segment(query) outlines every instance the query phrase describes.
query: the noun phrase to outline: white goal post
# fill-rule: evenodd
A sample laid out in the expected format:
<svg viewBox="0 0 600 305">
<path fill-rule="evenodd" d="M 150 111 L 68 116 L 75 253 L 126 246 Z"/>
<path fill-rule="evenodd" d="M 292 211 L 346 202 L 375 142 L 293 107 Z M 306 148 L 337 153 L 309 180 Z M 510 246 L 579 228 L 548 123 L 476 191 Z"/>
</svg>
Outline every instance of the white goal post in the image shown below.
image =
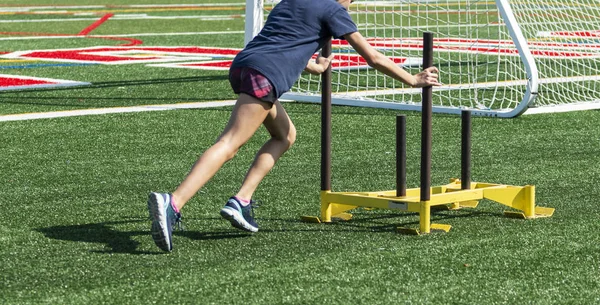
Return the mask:
<svg viewBox="0 0 600 305">
<path fill-rule="evenodd" d="M 349 11 L 359 29 L 372 45 L 413 74 L 420 70 L 422 54 L 422 32 L 432 32 L 434 36 L 434 65 L 440 69 L 440 80 L 444 85 L 433 89 L 433 112 L 457 114 L 467 108 L 475 115 L 502 117 L 515 117 L 525 113 L 553 112 L 600 108 L 600 0 L 505 0 L 485 1 L 461 0 L 358 0 L 351 5 Z M 421 110 L 420 89 L 410 88 L 370 68 L 366 64 L 345 41 L 333 40 L 332 103 L 342 105 L 413 110 Z M 269 12 L 278 0 L 246 0 L 246 43 L 257 34 Z M 304 73 L 291 91 L 281 98 L 311 102 L 320 102 L 320 77 Z"/>
</svg>

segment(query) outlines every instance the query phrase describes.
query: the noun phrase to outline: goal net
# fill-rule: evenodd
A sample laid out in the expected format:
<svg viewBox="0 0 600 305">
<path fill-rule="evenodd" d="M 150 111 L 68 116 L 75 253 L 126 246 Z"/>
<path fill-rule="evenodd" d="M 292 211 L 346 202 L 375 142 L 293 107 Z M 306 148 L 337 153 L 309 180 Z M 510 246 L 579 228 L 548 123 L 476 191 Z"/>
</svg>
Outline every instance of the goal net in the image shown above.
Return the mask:
<svg viewBox="0 0 600 305">
<path fill-rule="evenodd" d="M 414 0 L 408 1 L 386 0 L 359 0 L 350 5 L 349 12 L 361 32 L 373 46 L 413 74 L 421 70 L 422 56 L 422 32 L 431 32 L 434 36 L 434 65 L 440 69 L 440 80 L 444 85 L 433 89 L 433 112 L 456 113 L 468 108 L 476 115 L 511 117 L 527 112 L 545 112 L 600 108 L 600 0 L 594 0 L 507 0 L 485 1 L 463 0 Z M 332 40 L 332 48 L 335 56 L 332 65 L 332 102 L 336 104 L 399 109 L 420 110 L 420 90 L 406 86 L 369 67 L 363 59 L 343 40 Z M 304 73 L 294 87 L 282 98 L 320 103 L 320 77 Z M 255 35 L 277 1 L 247 0 L 246 23 L 246 40 Z"/>
</svg>

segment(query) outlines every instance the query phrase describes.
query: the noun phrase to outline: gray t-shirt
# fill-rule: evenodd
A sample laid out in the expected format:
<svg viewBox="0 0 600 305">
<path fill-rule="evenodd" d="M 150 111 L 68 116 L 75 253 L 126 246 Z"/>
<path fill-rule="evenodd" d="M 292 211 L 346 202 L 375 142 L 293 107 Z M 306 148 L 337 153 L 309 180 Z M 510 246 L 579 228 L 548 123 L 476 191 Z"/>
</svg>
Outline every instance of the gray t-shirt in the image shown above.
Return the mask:
<svg viewBox="0 0 600 305">
<path fill-rule="evenodd" d="M 338 38 L 357 31 L 357 28 L 346 9 L 335 0 L 283 0 L 273 8 L 268 17 L 264 27 L 260 32 L 235 58 L 231 66 L 232 68 L 249 67 L 258 71 L 266 77 L 274 85 L 276 97 L 279 97 L 290 89 L 297 80 L 311 57 L 327 42 L 330 37 Z"/>
</svg>

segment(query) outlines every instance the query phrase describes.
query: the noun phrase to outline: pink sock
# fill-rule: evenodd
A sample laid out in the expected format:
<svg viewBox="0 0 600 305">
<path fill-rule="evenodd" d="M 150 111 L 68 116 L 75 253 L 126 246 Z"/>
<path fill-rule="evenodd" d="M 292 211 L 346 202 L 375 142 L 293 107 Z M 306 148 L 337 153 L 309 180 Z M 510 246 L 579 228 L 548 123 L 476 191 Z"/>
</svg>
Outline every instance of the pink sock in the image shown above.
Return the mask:
<svg viewBox="0 0 600 305">
<path fill-rule="evenodd" d="M 171 198 L 170 202 L 171 206 L 176 213 L 180 213 L 180 212 L 176 205 L 175 206 L 175 202 L 173 196 L 171 196 Z"/>
<path fill-rule="evenodd" d="M 239 197 L 235 196 L 235 197 L 242 205 L 243 206 L 247 206 L 250 202 L 250 200 L 243 199 Z"/>
</svg>

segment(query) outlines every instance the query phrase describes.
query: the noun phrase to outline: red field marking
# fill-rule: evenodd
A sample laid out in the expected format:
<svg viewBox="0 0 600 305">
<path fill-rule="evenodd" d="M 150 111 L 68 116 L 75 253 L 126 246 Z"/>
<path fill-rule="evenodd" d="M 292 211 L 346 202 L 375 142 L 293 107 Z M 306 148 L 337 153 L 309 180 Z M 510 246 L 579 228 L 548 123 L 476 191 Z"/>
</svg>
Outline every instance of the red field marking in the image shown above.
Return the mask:
<svg viewBox="0 0 600 305">
<path fill-rule="evenodd" d="M 129 47 L 117 46 L 115 47 L 92 47 L 72 49 L 18 51 L 2 56 L 3 58 L 20 59 L 31 59 L 60 62 L 70 62 L 104 64 L 110 64 L 114 65 L 144 63 L 164 63 L 155 66 L 179 68 L 222 70 L 229 69 L 231 61 L 241 50 L 236 48 L 224 48 L 193 46 L 174 47 L 156 46 L 133 46 Z M 359 69 L 368 67 L 367 61 L 358 54 L 345 54 L 335 53 L 331 66 L 335 69 Z M 421 61 L 413 58 L 391 56 L 390 60 L 399 65 L 411 65 L 420 64 Z"/>
<path fill-rule="evenodd" d="M 143 44 L 143 41 L 135 38 L 118 37 L 104 36 L 86 36 L 86 38 L 94 38 L 110 40 L 121 41 L 127 41 L 128 43 L 121 44 L 117 45 L 122 47 L 129 46 L 135 46 Z"/>
<path fill-rule="evenodd" d="M 445 38 L 443 39 L 434 39 L 435 43 L 433 47 L 436 51 L 463 53 L 489 54 L 491 55 L 498 54 L 514 56 L 518 56 L 518 51 L 514 46 L 513 41 L 501 41 L 470 39 L 461 39 Z M 535 46 L 540 47 L 553 47 L 549 50 L 535 49 L 531 50 L 531 54 L 538 57 L 553 58 L 575 58 L 600 57 L 599 53 L 581 52 L 576 50 L 590 48 L 584 45 L 578 44 L 546 45 L 538 42 Z M 368 40 L 373 47 L 410 50 L 422 50 L 423 45 L 420 38 L 396 39 L 372 38 Z M 344 40 L 333 40 L 331 45 L 338 46 L 349 46 L 348 42 Z"/>
<path fill-rule="evenodd" d="M 189 68 L 201 69 L 212 70 L 228 70 L 231 65 L 232 61 L 233 60 L 229 60 L 225 61 L 213 61 L 209 62 L 187 63 L 180 63 L 169 65 L 162 65 L 166 67 Z"/>
<path fill-rule="evenodd" d="M 185 62 L 154 64 L 148 66 L 157 67 L 181 68 L 211 70 L 228 70 L 233 60 L 218 60 L 216 61 Z M 332 69 L 339 70 L 360 69 L 369 67 L 367 61 L 359 55 L 355 54 L 335 54 L 331 64 Z M 400 65 L 409 63 L 411 59 L 402 57 L 389 57 L 393 62 Z M 415 64 L 415 62 L 411 60 L 410 64 Z M 314 54 L 313 59 L 318 55 Z"/>
<path fill-rule="evenodd" d="M 138 39 L 132 38 L 119 37 L 105 36 L 90 36 L 84 35 L 62 34 L 47 33 L 31 32 L 0 32 L 0 35 L 15 36 L 45 36 L 68 37 L 83 37 L 91 39 L 101 39 L 121 41 L 127 41 L 127 44 L 121 44 L 118 46 L 132 46 L 139 45 L 143 44 L 143 41 Z"/>
<path fill-rule="evenodd" d="M 528 45 L 531 47 L 544 48 L 551 48 L 555 49 L 558 48 L 570 50 L 585 49 L 600 49 L 600 44 L 596 43 L 584 43 L 586 44 L 578 43 L 560 42 L 542 41 L 528 41 Z M 513 42 L 509 40 L 497 40 L 475 39 L 449 38 L 438 38 L 433 40 L 436 43 L 459 44 L 486 44 L 502 46 L 514 46 Z M 553 31 L 552 35 L 556 34 Z M 599 34 L 600 37 L 600 31 Z"/>
<path fill-rule="evenodd" d="M 24 86 L 28 86 L 44 84 L 55 84 L 58 82 L 53 82 L 49 81 L 32 79 L 23 79 L 10 77 L 0 76 L 0 87 L 5 87 Z"/>
<path fill-rule="evenodd" d="M 85 36 L 101 25 L 109 19 L 115 15 L 111 13 L 108 13 L 103 16 L 98 20 L 80 32 L 78 35 Z"/>
<path fill-rule="evenodd" d="M 7 75 L 0 75 L 0 91 L 7 90 L 25 89 L 42 88 L 62 87 L 67 86 L 71 86 L 86 85 L 90 83 L 72 81 L 55 79 L 41 78 L 29 77 L 25 76 Z"/>
<path fill-rule="evenodd" d="M 203 60 L 207 58 L 223 57 L 232 58 L 240 52 L 240 49 L 226 48 L 202 47 L 159 47 L 131 47 L 118 46 L 114 47 L 93 47 L 74 49 L 40 50 L 35 51 L 18 51 L 4 56 L 4 58 L 11 58 L 34 59 L 65 62 L 80 62 L 104 64 L 128 64 L 137 63 L 160 62 Z M 151 53 L 147 56 L 136 56 L 136 53 Z"/>
<path fill-rule="evenodd" d="M 362 56 L 354 54 L 334 54 L 333 62 L 332 60 L 331 65 L 332 69 L 341 68 L 351 68 L 368 67 L 368 63 Z M 406 62 L 407 58 L 399 57 L 389 57 L 394 63 L 398 64 L 402 64 Z"/>
</svg>

